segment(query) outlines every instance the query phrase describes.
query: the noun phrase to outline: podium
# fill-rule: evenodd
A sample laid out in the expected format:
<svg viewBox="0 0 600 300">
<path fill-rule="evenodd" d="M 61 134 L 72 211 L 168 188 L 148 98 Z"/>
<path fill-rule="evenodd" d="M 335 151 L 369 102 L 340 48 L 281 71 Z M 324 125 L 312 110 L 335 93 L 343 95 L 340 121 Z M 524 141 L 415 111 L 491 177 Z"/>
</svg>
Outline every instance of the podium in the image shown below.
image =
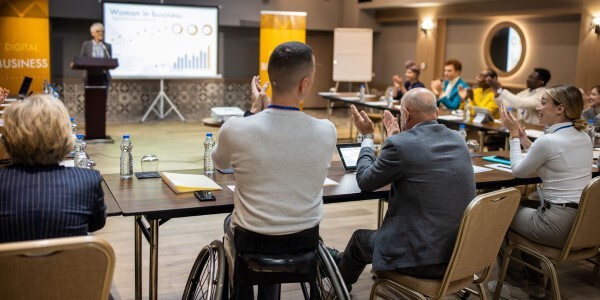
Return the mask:
<svg viewBox="0 0 600 300">
<path fill-rule="evenodd" d="M 85 84 L 85 137 L 88 142 L 113 142 L 106 134 L 106 113 L 108 90 L 108 81 L 106 71 L 118 67 L 118 60 L 110 58 L 74 57 L 71 68 L 79 70 L 87 70 L 87 76 Z"/>
</svg>

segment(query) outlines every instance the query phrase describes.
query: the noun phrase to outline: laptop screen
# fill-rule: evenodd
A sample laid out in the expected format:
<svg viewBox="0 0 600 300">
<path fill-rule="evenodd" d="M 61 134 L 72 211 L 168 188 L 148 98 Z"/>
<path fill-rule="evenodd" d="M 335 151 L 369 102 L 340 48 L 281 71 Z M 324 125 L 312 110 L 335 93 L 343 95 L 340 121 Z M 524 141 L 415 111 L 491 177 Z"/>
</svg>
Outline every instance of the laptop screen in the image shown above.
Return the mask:
<svg viewBox="0 0 600 300">
<path fill-rule="evenodd" d="M 350 143 L 348 144 L 337 144 L 336 146 L 341 160 L 346 171 L 352 171 L 356 170 L 358 157 L 360 152 L 361 147 L 361 143 Z"/>
<path fill-rule="evenodd" d="M 25 76 L 21 85 L 18 95 L 22 98 L 26 97 L 30 88 L 31 82 L 32 82 L 32 78 Z"/>
</svg>

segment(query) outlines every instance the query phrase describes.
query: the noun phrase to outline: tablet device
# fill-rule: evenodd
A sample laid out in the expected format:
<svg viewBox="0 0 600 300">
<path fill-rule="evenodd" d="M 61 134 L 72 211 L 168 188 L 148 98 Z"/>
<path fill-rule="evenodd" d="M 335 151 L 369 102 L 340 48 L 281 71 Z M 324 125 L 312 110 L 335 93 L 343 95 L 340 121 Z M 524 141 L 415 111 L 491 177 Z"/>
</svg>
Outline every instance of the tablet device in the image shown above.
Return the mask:
<svg viewBox="0 0 600 300">
<path fill-rule="evenodd" d="M 347 171 L 355 171 L 357 166 L 357 162 L 359 154 L 361 147 L 361 143 L 350 143 L 346 144 L 337 144 L 336 146 L 341 160 L 344 168 Z"/>
<path fill-rule="evenodd" d="M 493 123 L 494 119 L 489 110 L 485 108 L 481 107 L 474 106 L 474 110 L 476 115 L 474 121 L 472 122 L 478 123 Z M 475 119 L 480 119 L 480 121 L 476 122 Z"/>
<path fill-rule="evenodd" d="M 506 165 L 510 165 L 510 159 L 506 157 L 498 156 L 486 156 L 481 158 L 484 160 L 489 161 L 497 163 L 505 164 Z"/>
</svg>

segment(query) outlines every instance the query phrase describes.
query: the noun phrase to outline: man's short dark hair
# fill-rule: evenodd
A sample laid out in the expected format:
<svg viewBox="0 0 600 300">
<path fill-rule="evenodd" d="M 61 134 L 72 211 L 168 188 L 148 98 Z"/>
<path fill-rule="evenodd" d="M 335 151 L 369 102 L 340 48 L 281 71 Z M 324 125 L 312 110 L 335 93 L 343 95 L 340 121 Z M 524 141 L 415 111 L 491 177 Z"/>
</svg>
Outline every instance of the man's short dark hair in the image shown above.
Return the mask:
<svg viewBox="0 0 600 300">
<path fill-rule="evenodd" d="M 535 68 L 534 71 L 537 72 L 538 75 L 538 79 L 543 81 L 543 85 L 545 86 L 550 80 L 551 79 L 551 75 L 550 71 L 544 68 Z"/>
<path fill-rule="evenodd" d="M 494 79 L 498 78 L 497 77 L 497 73 L 492 69 L 486 69 L 486 71 L 487 75 L 493 78 Z"/>
<path fill-rule="evenodd" d="M 445 66 L 450 65 L 452 65 L 456 71 L 461 72 L 462 70 L 462 63 L 459 61 L 455 59 L 451 59 L 447 61 L 446 60 Z"/>
<path fill-rule="evenodd" d="M 283 91 L 287 91 L 295 87 L 301 78 L 310 75 L 314 67 L 313 56 L 313 51 L 311 47 L 301 42 L 286 42 L 276 47 L 271 54 L 268 65 L 268 71 L 269 77 L 273 90 Z"/>
</svg>

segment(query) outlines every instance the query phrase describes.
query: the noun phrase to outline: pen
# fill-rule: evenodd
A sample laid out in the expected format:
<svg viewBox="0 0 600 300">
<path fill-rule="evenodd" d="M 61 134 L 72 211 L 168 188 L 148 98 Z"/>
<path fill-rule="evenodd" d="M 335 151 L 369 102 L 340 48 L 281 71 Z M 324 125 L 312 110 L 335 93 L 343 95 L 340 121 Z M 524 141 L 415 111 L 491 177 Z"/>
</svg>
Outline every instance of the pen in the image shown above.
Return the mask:
<svg viewBox="0 0 600 300">
<path fill-rule="evenodd" d="M 506 165 L 498 164 L 497 163 L 497 167 L 499 167 L 507 169 L 511 169 L 511 167 Z"/>
</svg>

